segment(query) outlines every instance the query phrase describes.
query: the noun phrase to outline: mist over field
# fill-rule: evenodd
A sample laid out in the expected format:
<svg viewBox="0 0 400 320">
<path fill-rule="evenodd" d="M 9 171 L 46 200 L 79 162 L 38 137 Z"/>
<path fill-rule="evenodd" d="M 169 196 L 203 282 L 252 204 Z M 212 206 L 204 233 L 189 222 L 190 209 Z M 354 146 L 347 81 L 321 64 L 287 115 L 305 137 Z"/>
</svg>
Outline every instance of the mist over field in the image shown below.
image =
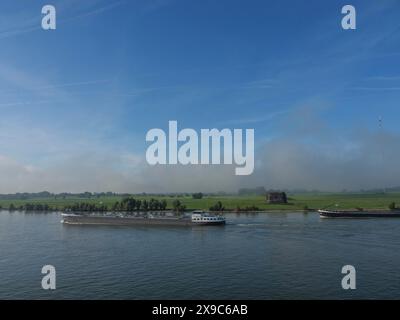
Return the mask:
<svg viewBox="0 0 400 320">
<path fill-rule="evenodd" d="M 3 182 L 0 187 L 0 193 L 49 191 L 54 192 L 80 192 L 87 191 L 98 192 L 105 191 L 138 193 L 143 192 L 194 192 L 198 191 L 213 192 L 223 191 L 234 192 L 244 187 L 264 186 L 268 189 L 296 189 L 330 191 L 355 190 L 381 188 L 399 185 L 400 169 L 397 160 L 400 156 L 400 136 L 379 126 L 378 120 L 369 127 L 356 126 L 345 131 L 328 125 L 322 116 L 325 109 L 302 107 L 276 121 L 275 125 L 279 126 L 280 136 L 267 139 L 257 145 L 255 152 L 255 170 L 251 176 L 235 176 L 234 169 L 237 165 L 161 165 L 151 166 L 147 164 L 143 154 L 123 153 L 116 153 L 109 149 L 102 152 L 85 150 L 57 157 L 56 165 L 36 166 L 26 163 L 22 163 L 4 155 L 0 156 L 0 178 Z M 261 133 L 256 131 L 256 136 Z"/>
</svg>

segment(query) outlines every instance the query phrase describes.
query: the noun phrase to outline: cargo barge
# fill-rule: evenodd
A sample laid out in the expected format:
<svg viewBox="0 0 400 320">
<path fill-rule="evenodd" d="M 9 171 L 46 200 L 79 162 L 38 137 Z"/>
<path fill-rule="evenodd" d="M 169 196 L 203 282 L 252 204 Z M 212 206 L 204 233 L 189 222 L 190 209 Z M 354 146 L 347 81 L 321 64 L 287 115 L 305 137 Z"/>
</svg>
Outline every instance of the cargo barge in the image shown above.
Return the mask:
<svg viewBox="0 0 400 320">
<path fill-rule="evenodd" d="M 321 218 L 400 218 L 400 211 L 396 210 L 397 211 L 371 210 L 367 211 L 359 210 L 355 211 L 347 210 L 317 210 Z"/>
<path fill-rule="evenodd" d="M 225 225 L 225 218 L 218 215 L 214 215 L 201 211 L 193 211 L 190 216 L 178 217 L 159 216 L 149 213 L 143 216 L 133 216 L 118 214 L 86 214 L 66 213 L 62 214 L 62 223 L 72 225 L 115 225 L 124 226 L 128 225 L 155 226 L 184 226 L 188 227 L 192 226 L 217 225 Z"/>
</svg>

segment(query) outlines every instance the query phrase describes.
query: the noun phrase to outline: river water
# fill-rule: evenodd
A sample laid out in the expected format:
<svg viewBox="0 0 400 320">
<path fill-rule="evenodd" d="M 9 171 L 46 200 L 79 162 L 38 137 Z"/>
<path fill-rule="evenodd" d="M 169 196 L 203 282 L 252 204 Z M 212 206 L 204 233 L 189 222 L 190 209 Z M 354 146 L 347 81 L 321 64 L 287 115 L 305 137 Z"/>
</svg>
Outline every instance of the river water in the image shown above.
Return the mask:
<svg viewBox="0 0 400 320">
<path fill-rule="evenodd" d="M 329 299 L 374 298 L 395 299 L 400 297 L 400 219 L 321 219 L 314 213 L 226 214 L 228 224 L 224 227 L 173 228 L 96 226 L 68 226 L 60 223 L 61 217 L 59 213 L 35 214 L 1 211 L 0 216 L 0 299 Z M 41 285 L 42 275 L 41 270 L 44 265 L 53 265 L 56 269 L 56 290 L 42 290 Z M 341 284 L 342 277 L 341 270 L 344 265 L 353 265 L 356 269 L 356 290 L 343 290 Z"/>
</svg>

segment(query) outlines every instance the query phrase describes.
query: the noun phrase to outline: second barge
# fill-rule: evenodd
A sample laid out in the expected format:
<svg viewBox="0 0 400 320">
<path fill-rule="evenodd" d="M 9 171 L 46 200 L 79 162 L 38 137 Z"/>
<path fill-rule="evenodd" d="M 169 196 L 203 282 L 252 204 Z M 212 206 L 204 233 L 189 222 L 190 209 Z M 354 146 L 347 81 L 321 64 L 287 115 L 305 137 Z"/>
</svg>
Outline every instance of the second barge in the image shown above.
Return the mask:
<svg viewBox="0 0 400 320">
<path fill-rule="evenodd" d="M 400 218 L 400 211 L 387 211 L 382 210 L 382 211 L 377 210 L 373 211 L 360 211 L 340 210 L 318 210 L 320 217 L 325 218 L 395 218 Z"/>
</svg>

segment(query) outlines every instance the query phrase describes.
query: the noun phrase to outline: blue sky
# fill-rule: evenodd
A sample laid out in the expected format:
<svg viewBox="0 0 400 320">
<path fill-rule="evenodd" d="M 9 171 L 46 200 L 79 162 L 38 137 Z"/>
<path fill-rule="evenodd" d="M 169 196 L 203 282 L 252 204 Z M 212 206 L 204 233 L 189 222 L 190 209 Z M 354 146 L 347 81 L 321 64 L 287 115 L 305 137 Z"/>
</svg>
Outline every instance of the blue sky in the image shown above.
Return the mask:
<svg viewBox="0 0 400 320">
<path fill-rule="evenodd" d="M 181 128 L 255 128 L 257 150 L 256 156 L 263 178 L 242 180 L 226 176 L 230 171 L 218 170 L 220 184 L 215 188 L 233 190 L 239 186 L 259 184 L 269 187 L 323 188 L 313 171 L 315 156 L 305 161 L 304 166 L 296 169 L 306 175 L 294 181 L 272 177 L 265 168 L 269 153 L 266 144 L 281 141 L 296 143 L 296 154 L 312 147 L 317 156 L 324 154 L 322 170 L 332 170 L 331 180 L 340 172 L 354 172 L 353 168 L 345 165 L 370 156 L 359 152 L 384 144 L 390 146 L 398 142 L 400 110 L 400 4 L 397 0 L 369 1 L 350 1 L 357 9 L 357 30 L 342 30 L 341 25 L 341 8 L 349 1 L 255 1 L 224 0 L 212 1 L 156 0 L 152 1 L 114 0 L 4 1 L 0 5 L 0 178 L 11 183 L 0 192 L 28 191 L 47 189 L 51 191 L 97 190 L 136 191 L 161 191 L 170 186 L 169 178 L 177 176 L 177 172 L 162 175 L 165 188 L 151 184 L 148 171 L 142 163 L 146 146 L 145 133 L 153 127 L 167 128 L 168 120 L 177 120 Z M 330 189 L 371 187 L 394 184 L 397 172 L 387 171 L 387 178 L 377 181 L 375 175 L 364 180 L 362 171 L 347 181 L 331 183 Z M 57 31 L 45 31 L 40 28 L 41 9 L 44 4 L 53 4 L 57 10 Z M 198 185 L 183 181 L 189 169 L 184 167 L 184 174 L 178 176 L 182 181 L 175 189 L 191 189 L 206 188 L 207 180 Z M 369 171 L 379 169 L 376 163 L 362 168 Z M 379 129 L 378 118 L 383 118 L 383 129 Z M 375 146 L 367 144 L 372 141 L 378 141 Z M 345 159 L 336 159 L 341 154 Z"/>
</svg>

